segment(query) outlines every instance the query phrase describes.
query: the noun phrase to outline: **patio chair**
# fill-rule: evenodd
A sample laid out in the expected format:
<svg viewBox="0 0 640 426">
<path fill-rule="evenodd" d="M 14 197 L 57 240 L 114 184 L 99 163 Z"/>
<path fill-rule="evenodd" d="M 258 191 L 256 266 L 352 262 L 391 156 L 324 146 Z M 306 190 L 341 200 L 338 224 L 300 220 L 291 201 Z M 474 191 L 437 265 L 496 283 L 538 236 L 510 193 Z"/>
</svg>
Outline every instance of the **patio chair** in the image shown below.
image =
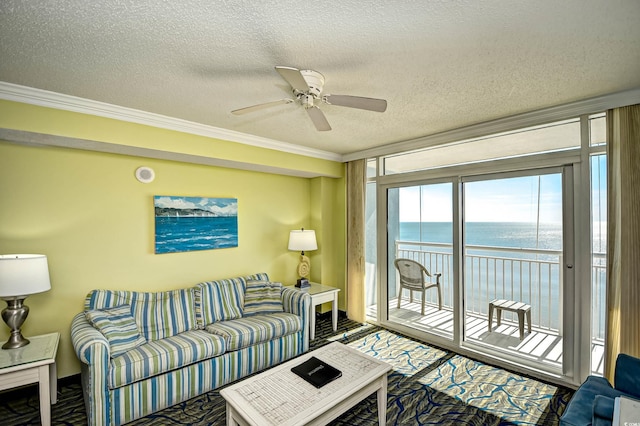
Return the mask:
<svg viewBox="0 0 640 426">
<path fill-rule="evenodd" d="M 398 308 L 400 308 L 402 292 L 405 288 L 410 290 L 410 302 L 413 302 L 413 291 L 422 291 L 421 304 L 421 315 L 425 316 L 425 298 L 426 290 L 433 288 L 437 288 L 438 294 L 438 309 L 442 310 L 442 294 L 440 282 L 441 273 L 430 274 L 428 270 L 421 264 L 411 259 L 401 258 L 397 258 L 394 263 L 399 273 L 400 277 L 399 285 L 400 287 L 398 298 Z M 436 277 L 435 283 L 424 280 L 427 277 Z"/>
</svg>

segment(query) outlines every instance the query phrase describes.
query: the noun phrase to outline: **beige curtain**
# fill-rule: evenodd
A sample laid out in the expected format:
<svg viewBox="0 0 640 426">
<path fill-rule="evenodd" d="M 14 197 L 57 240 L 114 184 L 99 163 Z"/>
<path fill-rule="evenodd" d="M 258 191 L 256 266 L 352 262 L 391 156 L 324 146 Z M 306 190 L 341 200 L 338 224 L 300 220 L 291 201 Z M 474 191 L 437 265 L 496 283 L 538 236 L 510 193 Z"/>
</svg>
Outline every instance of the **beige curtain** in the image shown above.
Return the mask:
<svg viewBox="0 0 640 426">
<path fill-rule="evenodd" d="M 640 104 L 608 111 L 607 117 L 608 135 L 607 168 L 608 180 L 607 295 L 607 330 L 605 348 L 605 376 L 613 381 L 616 357 L 620 352 L 640 357 Z"/>
<path fill-rule="evenodd" d="M 365 176 L 366 160 L 355 160 L 347 163 L 347 293 L 347 317 L 355 321 L 365 322 L 365 297 L 364 290 L 365 260 L 365 189 L 366 181 Z"/>
</svg>

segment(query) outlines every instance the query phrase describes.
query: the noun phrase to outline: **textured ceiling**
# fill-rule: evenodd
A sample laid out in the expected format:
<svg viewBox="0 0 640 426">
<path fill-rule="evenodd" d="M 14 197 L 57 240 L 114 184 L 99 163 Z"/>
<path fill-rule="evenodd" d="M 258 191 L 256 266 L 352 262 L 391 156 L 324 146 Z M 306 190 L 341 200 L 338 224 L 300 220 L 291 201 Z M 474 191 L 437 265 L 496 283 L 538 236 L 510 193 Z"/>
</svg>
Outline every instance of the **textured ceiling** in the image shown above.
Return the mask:
<svg viewBox="0 0 640 426">
<path fill-rule="evenodd" d="M 0 5 L 0 81 L 96 100 L 339 154 L 350 153 L 533 110 L 640 87 L 640 0 L 432 1 L 293 0 L 235 1 L 188 0 L 172 1 L 1 0 Z M 291 96 L 288 85 L 274 69 L 275 64 L 317 70 L 326 76 L 325 92 L 387 99 L 388 111 L 379 113 L 329 105 L 321 107 L 332 127 L 330 132 L 317 132 L 302 107 L 296 104 L 283 105 L 241 116 L 231 115 L 231 110 Z"/>
</svg>

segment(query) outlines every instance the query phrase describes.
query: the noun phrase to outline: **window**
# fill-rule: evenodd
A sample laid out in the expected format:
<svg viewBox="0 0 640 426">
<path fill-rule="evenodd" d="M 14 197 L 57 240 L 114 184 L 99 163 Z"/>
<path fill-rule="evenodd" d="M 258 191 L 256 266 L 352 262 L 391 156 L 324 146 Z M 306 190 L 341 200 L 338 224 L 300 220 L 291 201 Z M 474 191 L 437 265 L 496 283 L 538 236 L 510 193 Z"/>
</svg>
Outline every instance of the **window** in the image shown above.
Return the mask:
<svg viewBox="0 0 640 426">
<path fill-rule="evenodd" d="M 393 174 L 473 163 L 528 155 L 545 152 L 552 152 L 580 147 L 580 119 L 572 119 L 540 126 L 532 127 L 474 139 L 465 140 L 412 152 L 388 156 L 384 158 L 384 175 Z"/>
</svg>

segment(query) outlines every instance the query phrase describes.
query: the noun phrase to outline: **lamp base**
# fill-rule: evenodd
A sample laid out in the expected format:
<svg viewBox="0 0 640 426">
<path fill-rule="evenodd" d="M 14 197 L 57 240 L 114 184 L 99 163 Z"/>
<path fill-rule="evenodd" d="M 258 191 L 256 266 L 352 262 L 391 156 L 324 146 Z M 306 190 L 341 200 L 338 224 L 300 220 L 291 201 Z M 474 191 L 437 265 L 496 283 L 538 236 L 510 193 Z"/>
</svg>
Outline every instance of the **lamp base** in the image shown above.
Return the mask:
<svg viewBox="0 0 640 426">
<path fill-rule="evenodd" d="M 2 310 L 2 318 L 12 331 L 8 341 L 2 346 L 2 349 L 16 349 L 27 345 L 31 342 L 22 336 L 20 329 L 27 317 L 29 312 L 29 307 L 23 304 L 25 297 L 20 298 L 8 298 L 4 300 L 7 302 L 7 307 Z"/>
<path fill-rule="evenodd" d="M 298 279 L 296 284 L 295 287 L 302 288 L 310 287 L 310 283 L 309 283 L 308 279 L 304 278 L 299 278 L 301 279 Z"/>
<path fill-rule="evenodd" d="M 12 332 L 7 342 L 3 344 L 2 349 L 16 349 L 27 345 L 31 342 L 29 340 L 23 337 L 20 331 L 15 334 Z"/>
</svg>

